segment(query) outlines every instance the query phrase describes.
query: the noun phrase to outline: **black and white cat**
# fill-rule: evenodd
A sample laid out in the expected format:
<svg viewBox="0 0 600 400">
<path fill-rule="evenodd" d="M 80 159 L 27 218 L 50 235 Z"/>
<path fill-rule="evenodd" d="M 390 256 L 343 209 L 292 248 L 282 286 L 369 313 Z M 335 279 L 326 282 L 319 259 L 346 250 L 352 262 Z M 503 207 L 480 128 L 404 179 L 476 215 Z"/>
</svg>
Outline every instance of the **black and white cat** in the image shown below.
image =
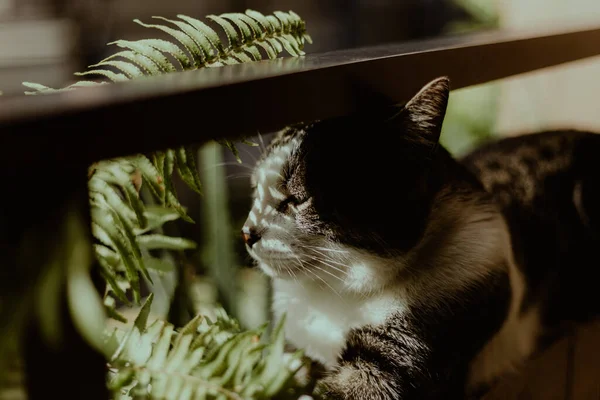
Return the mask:
<svg viewBox="0 0 600 400">
<path fill-rule="evenodd" d="M 438 143 L 449 95 L 449 79 L 441 77 L 429 83 L 404 106 L 289 127 L 278 134 L 257 164 L 253 175 L 254 203 L 242 230 L 248 252 L 272 279 L 274 317 L 287 315 L 285 328 L 288 341 L 327 369 L 321 385 L 327 398 L 367 400 L 404 399 L 459 399 L 479 392 L 501 375 L 532 355 L 571 323 L 595 316 L 600 306 L 600 293 L 590 278 L 598 262 L 595 254 L 600 245 L 600 169 L 595 165 L 600 149 L 600 135 L 576 132 L 552 132 L 507 139 L 484 147 L 458 162 Z"/>
</svg>

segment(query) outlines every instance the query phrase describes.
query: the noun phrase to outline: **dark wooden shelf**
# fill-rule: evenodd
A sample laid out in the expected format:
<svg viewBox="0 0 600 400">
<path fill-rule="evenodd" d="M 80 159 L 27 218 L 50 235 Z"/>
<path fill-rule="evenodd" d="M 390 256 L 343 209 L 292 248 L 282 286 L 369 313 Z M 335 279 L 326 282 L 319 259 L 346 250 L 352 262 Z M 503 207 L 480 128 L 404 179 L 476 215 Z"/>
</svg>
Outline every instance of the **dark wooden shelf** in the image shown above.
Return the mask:
<svg viewBox="0 0 600 400">
<path fill-rule="evenodd" d="M 183 72 L 58 94 L 7 98 L 0 101 L 0 126 L 4 151 L 2 168 L 16 169 L 46 163 L 64 163 L 75 166 L 105 158 L 240 135 L 271 131 L 293 122 L 337 116 L 374 104 L 403 102 L 430 79 L 442 75 L 450 76 L 453 89 L 479 84 L 600 54 L 600 27 L 562 32 L 511 32 L 499 31 L 421 41 L 347 50 L 224 67 Z"/>
</svg>

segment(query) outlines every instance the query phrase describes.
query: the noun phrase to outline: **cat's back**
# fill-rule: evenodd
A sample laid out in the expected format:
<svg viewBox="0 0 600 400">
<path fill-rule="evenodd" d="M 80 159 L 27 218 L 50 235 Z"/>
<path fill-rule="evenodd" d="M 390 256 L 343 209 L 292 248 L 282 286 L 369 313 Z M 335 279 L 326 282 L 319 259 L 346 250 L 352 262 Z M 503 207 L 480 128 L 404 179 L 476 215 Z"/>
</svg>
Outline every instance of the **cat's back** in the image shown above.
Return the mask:
<svg viewBox="0 0 600 400">
<path fill-rule="evenodd" d="M 564 130 L 522 135 L 503 139 L 486 144 L 464 157 L 461 161 L 481 182 L 487 191 L 491 193 L 502 209 L 509 226 L 516 260 L 524 272 L 529 290 L 524 306 L 544 304 L 544 317 L 551 325 L 567 320 L 584 320 L 600 312 L 600 292 L 595 289 L 592 276 L 600 262 L 597 251 L 600 246 L 600 134 L 571 130 Z"/>
<path fill-rule="evenodd" d="M 548 131 L 505 138 L 482 145 L 461 160 L 463 164 L 477 176 L 487 190 L 492 193 L 503 206 L 518 204 L 525 206 L 533 206 L 537 200 L 561 193 L 565 196 L 569 189 L 569 182 L 574 184 L 580 175 L 593 172 L 596 161 L 600 155 L 600 134 L 570 130 L 568 131 Z"/>
</svg>

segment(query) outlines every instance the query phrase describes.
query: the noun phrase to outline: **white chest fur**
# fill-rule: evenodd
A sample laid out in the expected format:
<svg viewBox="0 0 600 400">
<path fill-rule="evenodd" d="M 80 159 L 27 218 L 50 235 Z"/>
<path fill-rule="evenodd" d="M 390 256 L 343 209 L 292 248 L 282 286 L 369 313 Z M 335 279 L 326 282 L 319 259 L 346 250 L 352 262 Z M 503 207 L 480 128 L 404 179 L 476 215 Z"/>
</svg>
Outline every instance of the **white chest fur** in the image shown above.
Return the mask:
<svg viewBox="0 0 600 400">
<path fill-rule="evenodd" d="M 286 312 L 286 321 L 285 330 L 288 341 L 296 347 L 304 350 L 307 356 L 322 363 L 327 367 L 335 366 L 338 357 L 344 348 L 347 334 L 351 329 L 369 325 L 380 325 L 392 314 L 406 309 L 399 292 L 386 291 L 373 295 L 367 296 L 349 293 L 338 294 L 324 284 L 319 285 L 318 281 L 305 280 L 301 283 L 294 281 L 274 279 L 273 284 L 274 293 L 273 310 L 278 320 Z"/>
</svg>

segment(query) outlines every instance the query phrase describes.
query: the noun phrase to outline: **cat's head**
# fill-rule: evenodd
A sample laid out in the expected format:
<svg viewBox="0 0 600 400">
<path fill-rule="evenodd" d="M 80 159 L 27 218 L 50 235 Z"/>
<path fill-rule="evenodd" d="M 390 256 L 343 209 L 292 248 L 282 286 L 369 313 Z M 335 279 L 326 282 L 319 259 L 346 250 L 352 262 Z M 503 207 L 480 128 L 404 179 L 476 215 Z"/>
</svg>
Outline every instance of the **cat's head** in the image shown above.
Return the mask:
<svg viewBox="0 0 600 400">
<path fill-rule="evenodd" d="M 268 275 L 284 278 L 309 277 L 329 281 L 330 275 L 346 281 L 346 286 L 360 288 L 362 281 L 379 278 L 368 263 L 387 258 L 399 259 L 418 243 L 426 226 L 433 199 L 445 183 L 454 162 L 448 153 L 438 143 L 449 96 L 449 82 L 447 78 L 438 78 L 428 84 L 405 105 L 375 112 L 371 111 L 288 128 L 278 134 L 256 167 L 252 178 L 255 188 L 253 205 L 242 230 L 248 252 Z"/>
</svg>

